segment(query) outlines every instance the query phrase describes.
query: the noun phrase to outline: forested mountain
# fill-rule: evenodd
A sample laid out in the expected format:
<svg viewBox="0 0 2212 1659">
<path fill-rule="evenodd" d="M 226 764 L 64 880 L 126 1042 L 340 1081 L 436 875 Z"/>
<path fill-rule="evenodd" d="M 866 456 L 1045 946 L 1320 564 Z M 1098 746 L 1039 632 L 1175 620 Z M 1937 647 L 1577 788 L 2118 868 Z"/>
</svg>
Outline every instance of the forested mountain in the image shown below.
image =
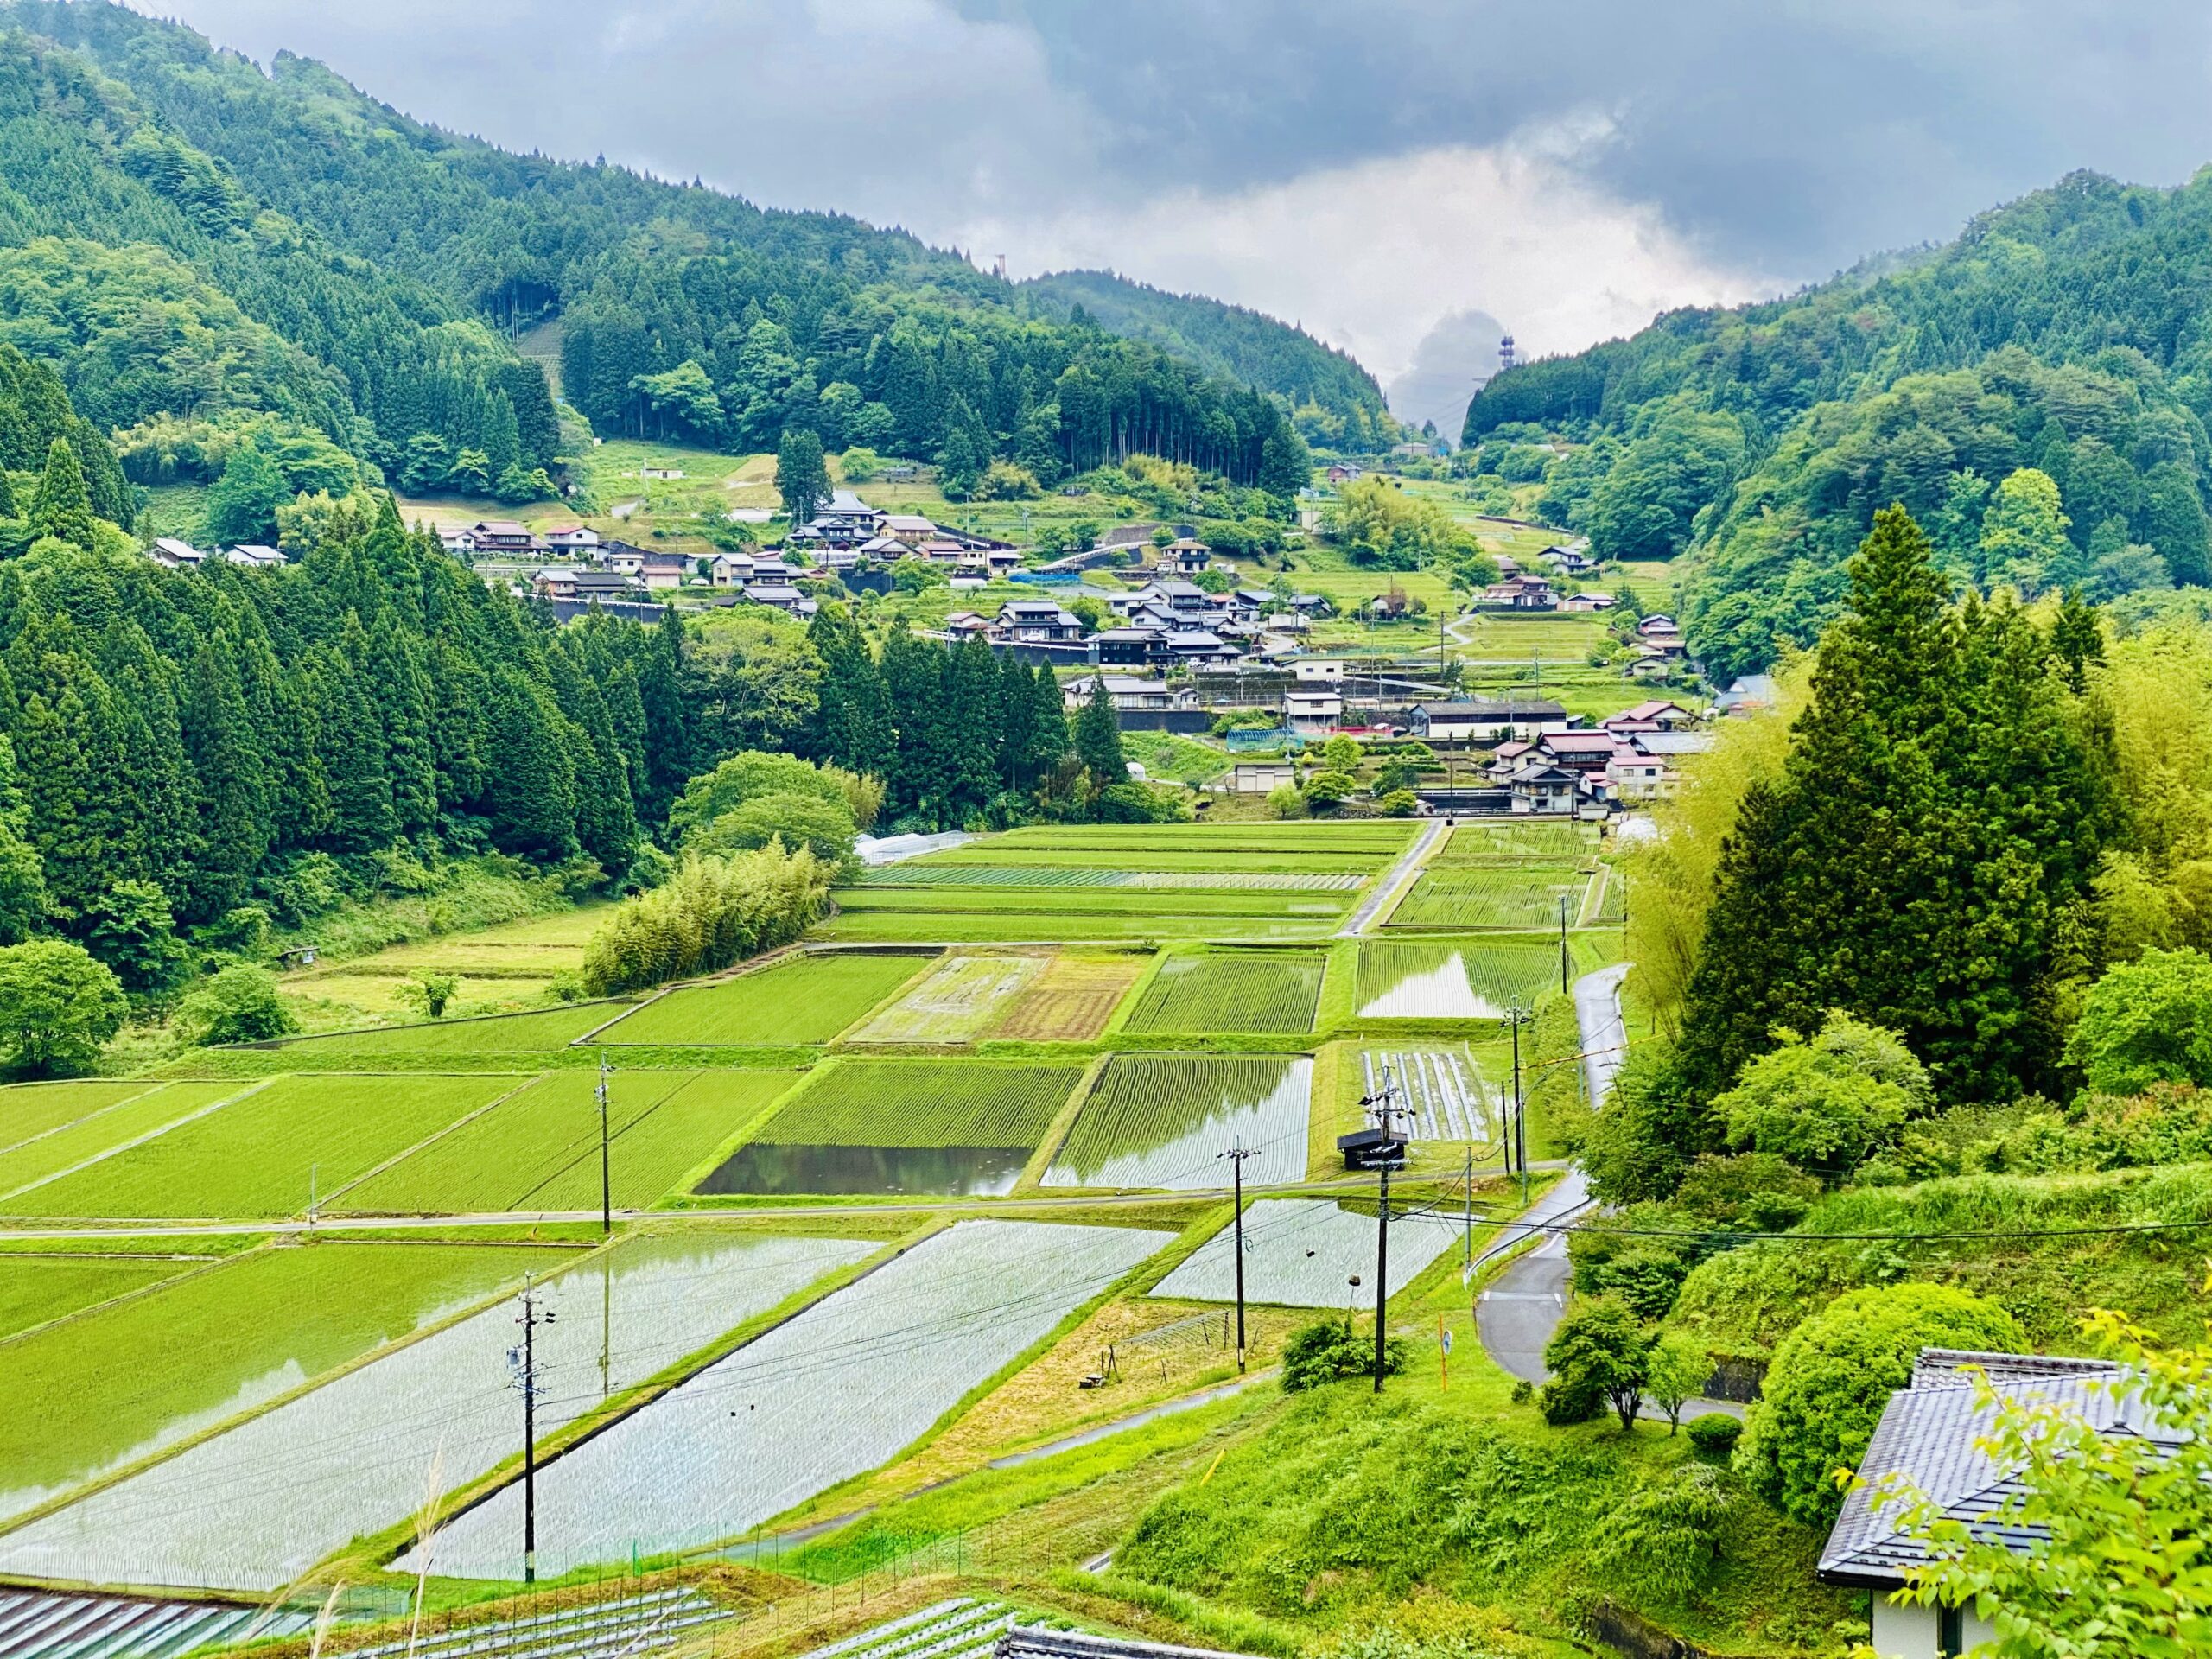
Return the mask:
<svg viewBox="0 0 2212 1659">
<path fill-rule="evenodd" d="M 268 73 L 186 30 L 100 1 L 7 0 L 0 21 L 15 26 L 0 51 L 0 245 L 76 238 L 124 250 L 86 281 L 98 314 L 153 295 L 181 370 L 215 385 L 202 405 L 270 408 L 317 427 L 400 483 L 524 494 L 558 439 L 540 372 L 512 354 L 502 334 L 557 315 L 563 320 L 565 391 L 603 433 L 650 433 L 736 448 L 772 448 L 785 424 L 815 426 L 831 448 L 855 442 L 947 463 L 956 479 L 1000 456 L 1046 475 L 1142 449 L 1261 482 L 1275 438 L 1273 483 L 1287 486 L 1300 460 L 1282 410 L 1314 398 L 1336 419 L 1377 404 L 1372 381 L 1313 341 L 1251 314 L 1145 345 L 1071 316 L 908 236 L 832 214 L 769 211 L 702 188 L 662 183 L 620 168 L 514 155 L 409 120 L 311 61 L 281 53 Z M 149 414 L 126 395 L 137 365 L 114 363 L 114 339 L 65 339 L 50 273 L 16 299 L 0 277 L 0 335 L 56 360 L 86 398 Z M 208 373 L 220 361 L 254 363 L 252 376 Z M 164 250 L 186 272 L 133 245 Z"/>
<path fill-rule="evenodd" d="M 1465 435 L 1557 434 L 1586 444 L 1554 465 L 1543 505 L 1548 517 L 1588 532 L 1601 552 L 1630 557 L 1697 550 L 1684 590 L 1692 643 L 1720 676 L 1764 666 L 1783 644 L 1808 645 L 1842 601 L 1842 565 L 1881 505 L 1900 501 L 1927 525 L 1955 578 L 2025 589 L 2081 585 L 2094 597 L 2212 579 L 2204 512 L 2212 454 L 2212 270 L 2202 256 L 2212 227 L 2212 175 L 2172 190 L 2133 187 L 2082 173 L 1979 219 L 1946 248 L 1853 272 L 1783 302 L 1671 314 L 1635 337 L 1502 373 L 1470 405 Z"/>
<path fill-rule="evenodd" d="M 1200 296 L 1173 293 L 1104 270 L 1076 270 L 1031 279 L 1020 285 L 1023 293 L 1053 302 L 1053 315 L 1082 313 L 1113 333 L 1154 344 L 1221 375 L 1260 386 L 1291 400 L 1298 409 L 1300 430 L 1310 439 L 1324 439 L 1355 449 L 1381 447 L 1395 439 L 1395 424 L 1387 418 L 1382 390 L 1371 374 L 1351 356 L 1256 310 Z"/>
</svg>

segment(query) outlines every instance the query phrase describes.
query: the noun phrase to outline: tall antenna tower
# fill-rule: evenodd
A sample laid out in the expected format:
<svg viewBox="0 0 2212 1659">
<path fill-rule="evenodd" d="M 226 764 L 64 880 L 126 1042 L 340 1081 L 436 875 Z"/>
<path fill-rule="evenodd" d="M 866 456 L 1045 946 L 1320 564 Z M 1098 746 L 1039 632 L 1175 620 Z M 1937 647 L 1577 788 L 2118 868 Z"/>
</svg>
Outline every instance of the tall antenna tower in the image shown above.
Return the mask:
<svg viewBox="0 0 2212 1659">
<path fill-rule="evenodd" d="M 1498 350 L 1500 373 L 1511 368 L 1516 365 L 1516 341 L 1509 333 L 1502 338 Z"/>
</svg>

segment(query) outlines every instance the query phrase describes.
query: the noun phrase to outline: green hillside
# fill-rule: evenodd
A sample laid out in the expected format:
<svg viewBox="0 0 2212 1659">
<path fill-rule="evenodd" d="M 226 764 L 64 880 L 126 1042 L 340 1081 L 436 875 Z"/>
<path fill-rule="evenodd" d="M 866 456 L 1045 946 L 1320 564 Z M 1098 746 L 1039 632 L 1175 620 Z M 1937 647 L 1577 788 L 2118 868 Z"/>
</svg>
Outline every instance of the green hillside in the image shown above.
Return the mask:
<svg viewBox="0 0 2212 1659">
<path fill-rule="evenodd" d="M 1552 466 L 1541 508 L 1549 518 L 1589 533 L 1601 555 L 1633 557 L 1696 553 L 1681 584 L 1690 639 L 1719 676 L 1764 667 L 1783 645 L 1808 645 L 1841 602 L 1841 565 L 1882 505 L 1900 500 L 1929 528 L 1955 577 L 2037 589 L 2080 585 L 2097 599 L 2212 580 L 2204 518 L 2212 410 L 2212 276 L 2201 255 L 2212 219 L 2212 175 L 2169 191 L 2082 174 L 1977 219 L 1948 246 L 1861 268 L 1782 302 L 1670 314 L 1635 336 L 1503 373 L 1469 407 L 1466 441 L 1553 434 L 1578 446 Z M 2046 535 L 2033 561 L 1983 550 L 1997 486 L 2026 467 L 2050 477 L 2067 521 L 2063 548 Z"/>
<path fill-rule="evenodd" d="M 222 296 L 325 371 L 320 391 L 217 388 L 200 412 L 283 404 L 408 487 L 525 498 L 560 442 L 541 363 L 515 354 L 512 336 L 558 318 L 564 392 L 602 434 L 677 439 L 745 453 L 774 447 L 785 425 L 811 426 L 832 450 L 853 444 L 947 464 L 957 484 L 998 458 L 1017 461 L 1045 481 L 1141 450 L 1286 490 L 1304 480 L 1285 411 L 1308 402 L 1338 420 L 1380 408 L 1372 380 L 1303 334 L 1255 315 L 1185 304 L 1182 326 L 1076 318 L 916 239 L 836 214 L 772 211 L 706 188 L 663 183 L 618 167 L 518 156 L 410 120 L 310 60 L 280 52 L 268 72 L 183 29 L 110 4 L 11 0 L 0 42 L 0 245 L 48 236 L 99 240 L 136 264 L 146 244 L 187 264 L 215 295 L 187 296 L 168 267 L 131 277 L 182 308 L 180 330 L 215 319 Z M 142 365 L 78 365 L 82 344 L 55 339 L 65 379 L 84 394 Z"/>
</svg>

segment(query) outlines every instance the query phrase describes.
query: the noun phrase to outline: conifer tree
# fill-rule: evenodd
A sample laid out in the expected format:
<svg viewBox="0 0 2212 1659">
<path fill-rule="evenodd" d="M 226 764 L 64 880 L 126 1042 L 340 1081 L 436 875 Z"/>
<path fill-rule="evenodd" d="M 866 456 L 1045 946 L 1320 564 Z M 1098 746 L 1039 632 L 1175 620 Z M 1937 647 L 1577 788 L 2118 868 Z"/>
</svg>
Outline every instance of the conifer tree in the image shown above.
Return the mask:
<svg viewBox="0 0 2212 1659">
<path fill-rule="evenodd" d="M 793 528 L 808 524 L 830 499 L 831 491 L 819 436 L 810 427 L 794 426 L 784 430 L 779 450 L 774 483 Z"/>
<path fill-rule="evenodd" d="M 499 674 L 493 683 L 487 730 L 490 751 L 497 759 L 490 771 L 485 804 L 497 842 L 504 849 L 519 855 L 550 860 L 566 858 L 575 851 L 575 786 L 564 747 L 558 740 L 535 689 L 519 674 L 511 671 Z"/>
<path fill-rule="evenodd" d="M 432 828 L 438 811 L 434 747 L 431 737 L 430 690 L 413 640 L 402 633 L 390 612 L 381 614 L 370 632 L 362 680 L 380 715 L 385 742 L 385 768 L 390 781 L 396 828 L 402 836 L 419 835 Z"/>
<path fill-rule="evenodd" d="M 211 920 L 241 904 L 269 847 L 271 815 L 268 770 L 243 693 L 238 664 L 226 636 L 218 633 L 203 645 L 192 663 L 184 710 L 184 729 L 196 785 L 199 852 L 188 875 L 184 914 L 188 920 Z"/>
<path fill-rule="evenodd" d="M 810 623 L 809 638 L 823 663 L 817 748 L 822 758 L 855 772 L 882 776 L 896 754 L 897 739 L 882 675 L 845 605 L 824 602 Z"/>
<path fill-rule="evenodd" d="M 46 464 L 28 517 L 33 537 L 55 537 L 89 552 L 97 547 L 96 527 L 84 474 L 76 450 L 67 438 L 54 437 L 49 447 Z"/>
<path fill-rule="evenodd" d="M 944 785 L 942 731 L 943 650 L 918 639 L 902 626 L 886 638 L 880 665 L 896 726 L 897 753 L 887 785 L 894 816 L 917 811 L 934 817 L 942 804 Z"/>
<path fill-rule="evenodd" d="M 1001 774 L 1005 788 L 1018 790 L 1028 783 L 1036 742 L 1036 701 L 1033 677 L 1028 668 L 1010 652 L 999 666 L 998 683 L 994 693 Z"/>
<path fill-rule="evenodd" d="M 387 743 L 379 721 L 365 695 L 361 676 L 353 669 L 366 642 L 357 619 L 349 616 L 344 635 L 349 651 L 319 646 L 306 664 L 306 678 L 314 693 L 319 755 L 329 796 L 330 819 L 324 838 L 332 850 L 346 853 L 367 852 L 389 845 L 397 830 L 390 779 L 386 768 Z"/>
<path fill-rule="evenodd" d="M 1101 676 L 1075 721 L 1072 735 L 1073 749 L 1090 775 L 1094 791 L 1126 782 L 1128 775 L 1116 713 Z"/>
<path fill-rule="evenodd" d="M 12 519 L 20 516 L 5 466 L 0 464 L 0 519 Z"/>
<path fill-rule="evenodd" d="M 42 859 L 29 838 L 29 806 L 21 785 L 13 746 L 4 736 L 0 736 L 0 945 L 20 943 L 39 930 L 47 918 L 48 902 Z"/>
<path fill-rule="evenodd" d="M 1001 677 L 990 648 L 980 635 L 971 635 L 961 646 L 945 654 L 946 735 L 954 813 L 963 822 L 989 802 L 999 788 L 1001 721 L 997 706 Z"/>
<path fill-rule="evenodd" d="M 1039 664 L 1035 673 L 1033 693 L 1032 744 L 1027 764 L 1033 779 L 1041 782 L 1070 751 L 1071 737 L 1063 695 L 1050 666 Z"/>
</svg>

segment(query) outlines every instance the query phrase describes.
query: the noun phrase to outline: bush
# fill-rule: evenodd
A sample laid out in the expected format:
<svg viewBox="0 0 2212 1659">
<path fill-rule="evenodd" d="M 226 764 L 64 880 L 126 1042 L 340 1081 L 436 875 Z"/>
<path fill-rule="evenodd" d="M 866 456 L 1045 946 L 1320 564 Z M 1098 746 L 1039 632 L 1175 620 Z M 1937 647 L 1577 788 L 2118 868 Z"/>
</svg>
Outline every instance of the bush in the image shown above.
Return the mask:
<svg viewBox="0 0 2212 1659">
<path fill-rule="evenodd" d="M 1647 1241 L 1623 1251 L 1597 1270 L 1598 1289 L 1617 1296 L 1639 1319 L 1649 1322 L 1662 1319 L 1672 1307 L 1690 1265 L 1662 1243 Z"/>
<path fill-rule="evenodd" d="M 113 971 L 74 942 L 42 939 L 0 948 L 0 1052 L 11 1069 L 34 1076 L 67 1071 L 88 1066 L 120 1028 L 130 1006 L 121 982 Z"/>
<path fill-rule="evenodd" d="M 1730 1230 L 1764 1233 L 1783 1231 L 1800 1222 L 1822 1194 L 1822 1185 L 1777 1154 L 1754 1152 L 1731 1155 L 1702 1154 L 1692 1162 L 1674 1197 L 1674 1204 L 1698 1224 Z"/>
<path fill-rule="evenodd" d="M 1676 1468 L 1667 1479 L 1637 1491 L 1605 1529 L 1595 1555 L 1596 1563 L 1624 1582 L 1661 1601 L 1680 1605 L 1703 1585 L 1719 1559 L 1721 1532 L 1735 1501 L 1715 1467 L 1694 1463 Z"/>
<path fill-rule="evenodd" d="M 248 964 L 228 966 L 204 981 L 179 1001 L 175 1024 L 188 1044 L 207 1046 L 263 1041 L 286 1035 L 297 1029 L 297 1023 L 282 999 L 276 979 L 267 969 Z"/>
<path fill-rule="evenodd" d="M 1400 788 L 1384 792 L 1376 801 L 1377 810 L 1385 816 L 1395 817 L 1412 817 L 1419 808 L 1419 799 L 1411 789 Z"/>
<path fill-rule="evenodd" d="M 625 901 L 591 937 L 582 965 L 586 989 L 592 996 L 642 988 L 679 977 L 710 972 L 797 938 L 827 912 L 831 868 L 805 847 L 787 854 L 779 842 L 768 847 L 727 857 L 689 855 L 664 886 Z"/>
<path fill-rule="evenodd" d="M 1280 1382 L 1284 1393 L 1301 1392 L 1329 1382 L 1373 1375 L 1374 1351 L 1371 1336 L 1362 1337 L 1347 1320 L 1322 1320 L 1299 1329 L 1285 1344 Z M 1403 1338 L 1389 1338 L 1385 1340 L 1383 1357 L 1385 1376 L 1400 1374 L 1408 1363 L 1408 1350 Z"/>
<path fill-rule="evenodd" d="M 1284 820 L 1303 818 L 1308 816 L 1309 812 L 1305 796 L 1293 785 L 1280 785 L 1269 791 L 1266 798 L 1268 807 L 1274 817 Z"/>
<path fill-rule="evenodd" d="M 2005 1310 L 1964 1290 L 1930 1284 L 1910 1283 L 1848 1292 L 1793 1332 L 1779 1344 L 1764 1384 L 1764 1399 L 1752 1408 L 1735 1463 L 1755 1489 L 1796 1519 L 1814 1527 L 1832 1524 L 1843 1500 L 1834 1473 L 1859 1460 L 1890 1394 L 1908 1384 L 1918 1352 L 1929 1346 L 2008 1351 L 2023 1345 L 2023 1333 Z"/>
<path fill-rule="evenodd" d="M 1712 1111 L 1727 1122 L 1731 1143 L 1778 1154 L 1801 1168 L 1839 1180 L 1872 1153 L 1893 1141 L 1909 1117 L 1933 1108 L 1933 1091 L 1925 1071 L 1894 1034 L 1836 1012 L 1810 1042 L 1791 1036 L 1776 1049 L 1745 1065 L 1733 1088 L 1713 1101 Z"/>
<path fill-rule="evenodd" d="M 1542 1391 L 1546 1421 L 1556 1424 L 1589 1421 L 1610 1405 L 1619 1417 L 1624 1431 L 1632 1425 L 1641 1398 L 1651 1339 L 1624 1303 L 1607 1297 L 1572 1311 L 1555 1330 L 1544 1352 L 1545 1364 L 1554 1375 Z"/>
<path fill-rule="evenodd" d="M 1737 1418 L 1723 1412 L 1710 1412 L 1692 1419 L 1685 1427 L 1685 1431 L 1694 1448 L 1702 1455 L 1724 1459 L 1732 1452 L 1743 1431 L 1743 1422 Z"/>
<path fill-rule="evenodd" d="M 1304 787 L 1304 795 L 1309 807 L 1325 810 L 1337 806 L 1351 795 L 1356 786 L 1354 779 L 1348 773 L 1338 771 L 1323 771 L 1316 773 L 1308 779 Z"/>
</svg>

